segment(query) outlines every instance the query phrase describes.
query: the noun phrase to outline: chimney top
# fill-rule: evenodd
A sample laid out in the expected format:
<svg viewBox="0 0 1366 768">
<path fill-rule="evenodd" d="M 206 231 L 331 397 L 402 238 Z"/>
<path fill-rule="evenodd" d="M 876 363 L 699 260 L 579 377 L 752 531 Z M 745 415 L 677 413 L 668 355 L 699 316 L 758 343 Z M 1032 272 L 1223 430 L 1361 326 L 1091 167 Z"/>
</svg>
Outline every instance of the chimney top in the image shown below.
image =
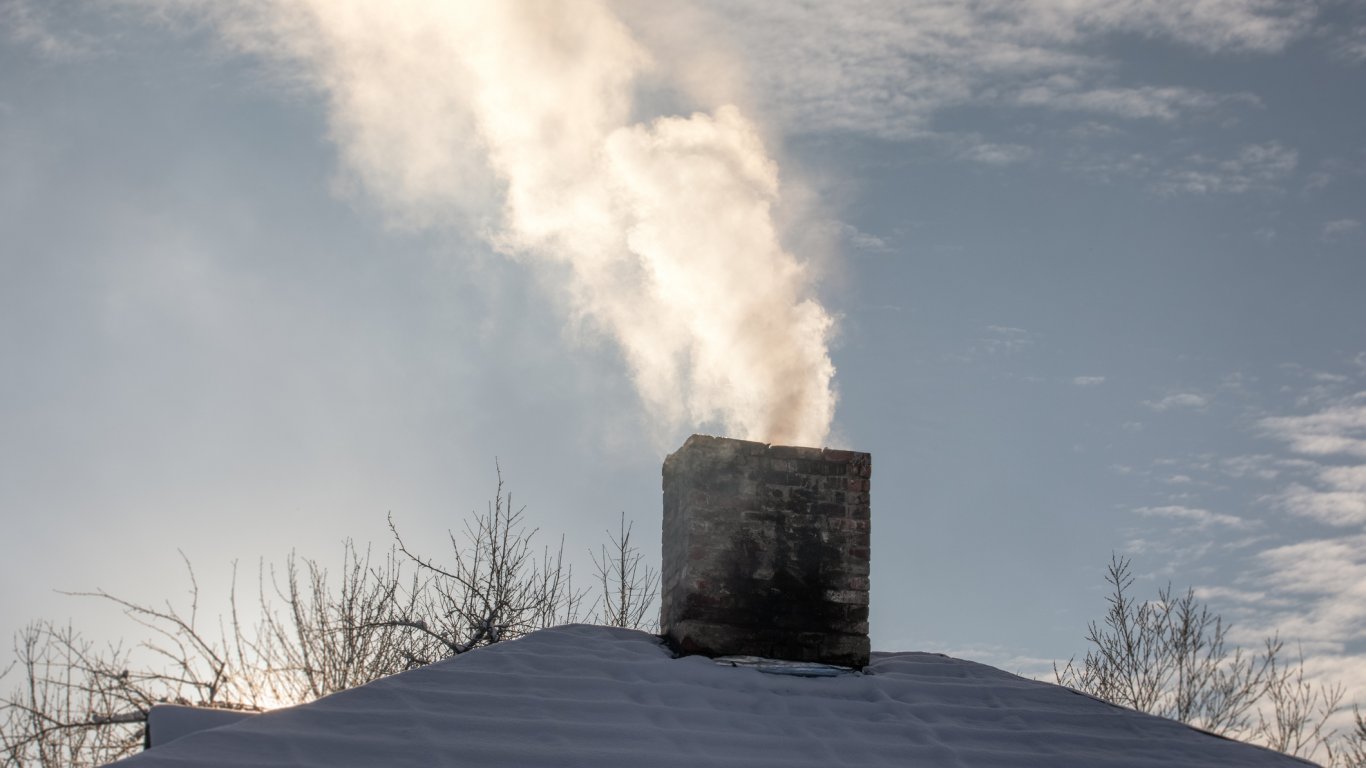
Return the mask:
<svg viewBox="0 0 1366 768">
<path fill-rule="evenodd" d="M 714 656 L 745 655 L 862 667 L 868 662 L 869 508 L 870 454 L 852 451 L 777 445 L 695 434 L 663 462 L 664 509 L 661 626 L 667 638 L 682 652 Z"/>
</svg>

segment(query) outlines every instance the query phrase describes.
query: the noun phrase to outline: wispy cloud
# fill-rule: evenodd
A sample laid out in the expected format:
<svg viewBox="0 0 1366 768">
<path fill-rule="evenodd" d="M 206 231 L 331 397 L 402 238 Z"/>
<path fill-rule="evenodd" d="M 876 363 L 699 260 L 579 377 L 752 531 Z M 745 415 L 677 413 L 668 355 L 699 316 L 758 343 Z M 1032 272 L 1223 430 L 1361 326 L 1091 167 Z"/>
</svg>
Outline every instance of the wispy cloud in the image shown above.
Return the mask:
<svg viewBox="0 0 1366 768">
<path fill-rule="evenodd" d="M 1330 242 L 1339 241 L 1361 229 L 1363 223 L 1357 219 L 1347 218 L 1328 221 L 1322 225 L 1321 238 Z"/>
<path fill-rule="evenodd" d="M 1154 187 L 1157 191 L 1167 194 L 1187 193 L 1192 194 L 1238 194 L 1256 190 L 1274 189 L 1295 170 L 1298 164 L 1298 152 L 1274 141 L 1264 143 L 1243 145 L 1234 156 L 1220 160 L 1197 154 L 1189 157 L 1178 167 L 1162 171 Z"/>
<path fill-rule="evenodd" d="M 1326 524 L 1341 527 L 1366 525 L 1366 492 L 1346 490 L 1318 490 L 1299 484 L 1293 484 L 1279 496 L 1279 502 L 1285 510 L 1293 514 L 1313 519 Z"/>
<path fill-rule="evenodd" d="M 1366 62 L 1366 24 L 1356 24 L 1341 30 L 1336 30 L 1337 36 L 1334 52 L 1341 58 L 1353 63 L 1361 63 Z"/>
<path fill-rule="evenodd" d="M 950 358 L 962 363 L 976 363 L 989 360 L 1003 360 L 1012 358 L 1032 348 L 1036 344 L 1037 335 L 1023 328 L 999 325 L 990 325 L 983 329 L 984 333 L 960 353 L 951 355 Z"/>
<path fill-rule="evenodd" d="M 1312 413 L 1296 416 L 1262 418 L 1258 424 L 1264 433 L 1287 444 L 1293 452 L 1310 456 L 1354 462 L 1366 456 L 1366 391 L 1354 396 L 1325 404 Z M 1332 465 L 1316 466 L 1311 485 L 1301 482 L 1292 483 L 1276 496 L 1276 500 L 1282 508 L 1293 514 L 1336 526 L 1366 525 L 1366 463 L 1338 463 Z"/>
<path fill-rule="evenodd" d="M 1275 466 L 1276 459 L 1269 454 L 1257 454 L 1228 457 L 1220 459 L 1218 463 L 1219 469 L 1225 474 L 1234 478 L 1255 478 L 1263 480 L 1272 480 L 1279 476 L 1281 470 Z"/>
<path fill-rule="evenodd" d="M 892 250 L 885 238 L 860 230 L 852 225 L 845 223 L 840 226 L 840 234 L 843 240 L 857 250 L 872 253 L 885 253 Z"/>
<path fill-rule="evenodd" d="M 64 61 L 84 59 L 97 53 L 97 46 L 94 38 L 70 24 L 68 19 L 59 18 L 59 12 L 70 9 L 58 3 L 37 3 L 32 0 L 0 0 L 0 32 L 14 42 L 36 52 L 40 56 L 49 60 Z"/>
<path fill-rule="evenodd" d="M 983 141 L 968 143 L 959 150 L 959 156 L 970 161 L 986 165 L 999 166 L 1013 165 L 1029 159 L 1033 154 L 1033 150 L 1020 144 L 1002 144 Z"/>
<path fill-rule="evenodd" d="M 1222 95 L 1178 86 L 1099 87 L 1085 88 L 1075 78 L 1067 76 L 1055 76 L 1043 82 L 1026 86 L 1016 94 L 1015 100 L 1020 106 L 1043 107 L 1057 110 L 1087 112 L 1129 119 L 1151 119 L 1169 123 L 1190 112 L 1208 110 L 1232 102 L 1258 104 L 1260 100 L 1249 94 Z"/>
<path fill-rule="evenodd" d="M 1366 392 L 1347 396 L 1340 393 L 1363 374 L 1317 370 L 1299 365 L 1283 365 L 1280 369 L 1293 377 L 1296 385 L 1285 390 L 1304 412 L 1286 416 L 1262 416 L 1251 428 L 1281 449 L 1224 457 L 1206 453 L 1180 460 L 1157 459 L 1149 480 L 1156 495 L 1175 500 L 1134 509 L 1151 524 L 1128 535 L 1132 554 L 1166 559 L 1158 574 L 1176 579 L 1218 558 L 1234 557 L 1237 575 L 1220 583 L 1197 586 L 1196 593 L 1234 621 L 1233 641 L 1252 646 L 1275 634 L 1305 654 L 1305 669 L 1312 678 L 1330 685 L 1344 684 L 1349 702 L 1366 695 L 1366 656 L 1360 652 L 1366 639 L 1366 459 Z M 1178 393 L 1148 404 L 1152 408 L 1194 406 L 1196 400 Z M 1307 401 L 1298 392 L 1336 386 L 1339 394 Z M 1255 516 L 1214 511 L 1231 505 L 1271 512 Z M 1244 493 L 1241 501 L 1219 482 L 1232 479 Z M 1183 493 L 1170 497 L 1173 480 Z M 1322 526 L 1330 526 L 1336 535 L 1324 536 Z"/>
<path fill-rule="evenodd" d="M 1106 380 L 1106 376 L 1077 376 L 1072 379 L 1073 384 L 1080 387 L 1092 387 L 1102 385 Z"/>
<path fill-rule="evenodd" d="M 1258 424 L 1263 433 L 1286 444 L 1293 452 L 1313 457 L 1314 461 L 1288 458 L 1281 463 L 1294 463 L 1298 477 L 1272 499 L 1290 514 L 1344 530 L 1338 537 L 1312 539 L 1270 548 L 1258 554 L 1249 583 L 1277 597 L 1276 601 L 1259 601 L 1250 610 L 1254 629 L 1295 639 L 1307 655 L 1305 665 L 1310 674 L 1329 684 L 1345 684 L 1350 700 L 1366 694 L 1366 656 L 1360 652 L 1366 637 L 1366 461 L 1366 392 L 1319 405 L 1312 413 L 1296 416 L 1263 418 Z"/>
<path fill-rule="evenodd" d="M 989 335 L 980 342 L 991 354 L 1009 353 L 1018 351 L 1033 346 L 1035 342 L 1035 334 L 1025 329 L 1007 326 L 989 325 L 986 329 Z"/>
<path fill-rule="evenodd" d="M 1263 570 L 1260 580 L 1278 593 L 1298 596 L 1300 600 L 1295 610 L 1276 615 L 1276 624 L 1286 636 L 1301 638 L 1341 650 L 1345 643 L 1366 639 L 1366 533 L 1330 539 L 1317 539 L 1274 548 L 1262 552 L 1258 558 Z"/>
<path fill-rule="evenodd" d="M 1175 409 L 1202 409 L 1208 406 L 1209 400 L 1206 396 L 1194 393 L 1174 393 L 1155 401 L 1145 401 L 1141 403 L 1154 411 L 1163 412 Z"/>
<path fill-rule="evenodd" d="M 1207 509 L 1174 505 L 1170 506 L 1146 507 L 1137 508 L 1135 512 L 1146 517 L 1155 517 L 1171 519 L 1187 522 L 1195 529 L 1204 530 L 1216 526 L 1237 529 L 1247 528 L 1251 524 L 1242 518 L 1233 515 L 1213 512 Z"/>
<path fill-rule="evenodd" d="M 1082 5 L 1071 0 L 1023 0 L 1013 3 L 963 3 L 946 0 L 876 0 L 859 4 L 856 10 L 839 3 L 708 2 L 718 29 L 755 64 L 753 94 L 791 130 L 803 132 L 857 132 L 895 139 L 924 135 L 933 114 L 962 105 L 1032 106 L 1134 119 L 1172 120 L 1189 111 L 1211 109 L 1244 96 L 1211 94 L 1177 84 L 1118 86 L 1108 81 L 1115 67 L 1094 43 L 1110 34 L 1123 33 L 1167 40 L 1210 52 L 1275 53 L 1311 29 L 1318 10 L 1311 4 L 1290 4 L 1264 0 L 1191 0 L 1177 4 L 1153 0 Z"/>
<path fill-rule="evenodd" d="M 1344 455 L 1353 457 L 1366 458 L 1366 391 L 1328 405 L 1313 413 L 1297 416 L 1263 418 L 1257 423 L 1264 433 L 1288 444 L 1293 451 L 1310 456 L 1323 456 Z"/>
</svg>

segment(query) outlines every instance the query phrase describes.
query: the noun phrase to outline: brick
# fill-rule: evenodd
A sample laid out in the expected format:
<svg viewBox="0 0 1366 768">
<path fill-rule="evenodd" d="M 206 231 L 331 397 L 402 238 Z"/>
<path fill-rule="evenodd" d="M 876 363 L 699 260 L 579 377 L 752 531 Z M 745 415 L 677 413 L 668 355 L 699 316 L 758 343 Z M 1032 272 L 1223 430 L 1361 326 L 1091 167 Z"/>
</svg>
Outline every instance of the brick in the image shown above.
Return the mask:
<svg viewBox="0 0 1366 768">
<path fill-rule="evenodd" d="M 665 461 L 662 472 L 664 506 L 661 623 L 672 644 L 684 652 L 716 655 L 745 654 L 862 666 L 867 660 L 867 592 L 869 527 L 868 496 L 871 460 L 865 452 L 774 445 L 695 435 Z"/>
</svg>

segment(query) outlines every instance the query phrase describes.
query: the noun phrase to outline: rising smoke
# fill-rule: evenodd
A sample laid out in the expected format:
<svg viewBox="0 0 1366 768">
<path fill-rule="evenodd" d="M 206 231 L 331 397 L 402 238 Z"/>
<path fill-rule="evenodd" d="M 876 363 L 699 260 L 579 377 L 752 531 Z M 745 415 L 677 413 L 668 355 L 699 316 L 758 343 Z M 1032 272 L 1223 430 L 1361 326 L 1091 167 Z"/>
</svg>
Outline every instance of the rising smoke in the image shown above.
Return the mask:
<svg viewBox="0 0 1366 768">
<path fill-rule="evenodd" d="M 730 436 L 820 446 L 828 435 L 836 401 L 827 346 L 833 319 L 813 297 L 813 278 L 807 266 L 782 247 L 774 214 L 779 194 L 778 170 L 754 125 L 734 105 L 704 103 L 694 114 L 641 121 L 638 94 L 643 78 L 670 76 L 601 0 L 541 0 L 357 2 L 342 0 L 171 0 L 208 15 L 232 45 L 274 62 L 327 100 L 330 129 L 347 169 L 397 222 L 414 228 L 473 226 L 497 249 L 513 257 L 557 263 L 567 275 L 567 304 L 575 315 L 617 340 L 646 409 L 669 427 L 719 425 Z M 478 217 L 491 200 L 497 200 L 493 216 Z"/>
</svg>

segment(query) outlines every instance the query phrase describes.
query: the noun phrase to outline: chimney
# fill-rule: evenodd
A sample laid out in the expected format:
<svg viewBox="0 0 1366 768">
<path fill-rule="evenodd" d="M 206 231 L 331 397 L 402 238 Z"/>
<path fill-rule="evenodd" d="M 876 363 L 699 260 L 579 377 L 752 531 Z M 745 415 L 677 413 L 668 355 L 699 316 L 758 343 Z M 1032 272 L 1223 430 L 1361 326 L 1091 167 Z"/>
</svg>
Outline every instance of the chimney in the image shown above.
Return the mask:
<svg viewBox="0 0 1366 768">
<path fill-rule="evenodd" d="M 663 527 L 661 627 L 668 640 L 683 653 L 714 656 L 743 655 L 861 667 L 868 663 L 869 513 L 870 454 L 852 451 L 774 445 L 694 434 L 663 463 Z"/>
</svg>

